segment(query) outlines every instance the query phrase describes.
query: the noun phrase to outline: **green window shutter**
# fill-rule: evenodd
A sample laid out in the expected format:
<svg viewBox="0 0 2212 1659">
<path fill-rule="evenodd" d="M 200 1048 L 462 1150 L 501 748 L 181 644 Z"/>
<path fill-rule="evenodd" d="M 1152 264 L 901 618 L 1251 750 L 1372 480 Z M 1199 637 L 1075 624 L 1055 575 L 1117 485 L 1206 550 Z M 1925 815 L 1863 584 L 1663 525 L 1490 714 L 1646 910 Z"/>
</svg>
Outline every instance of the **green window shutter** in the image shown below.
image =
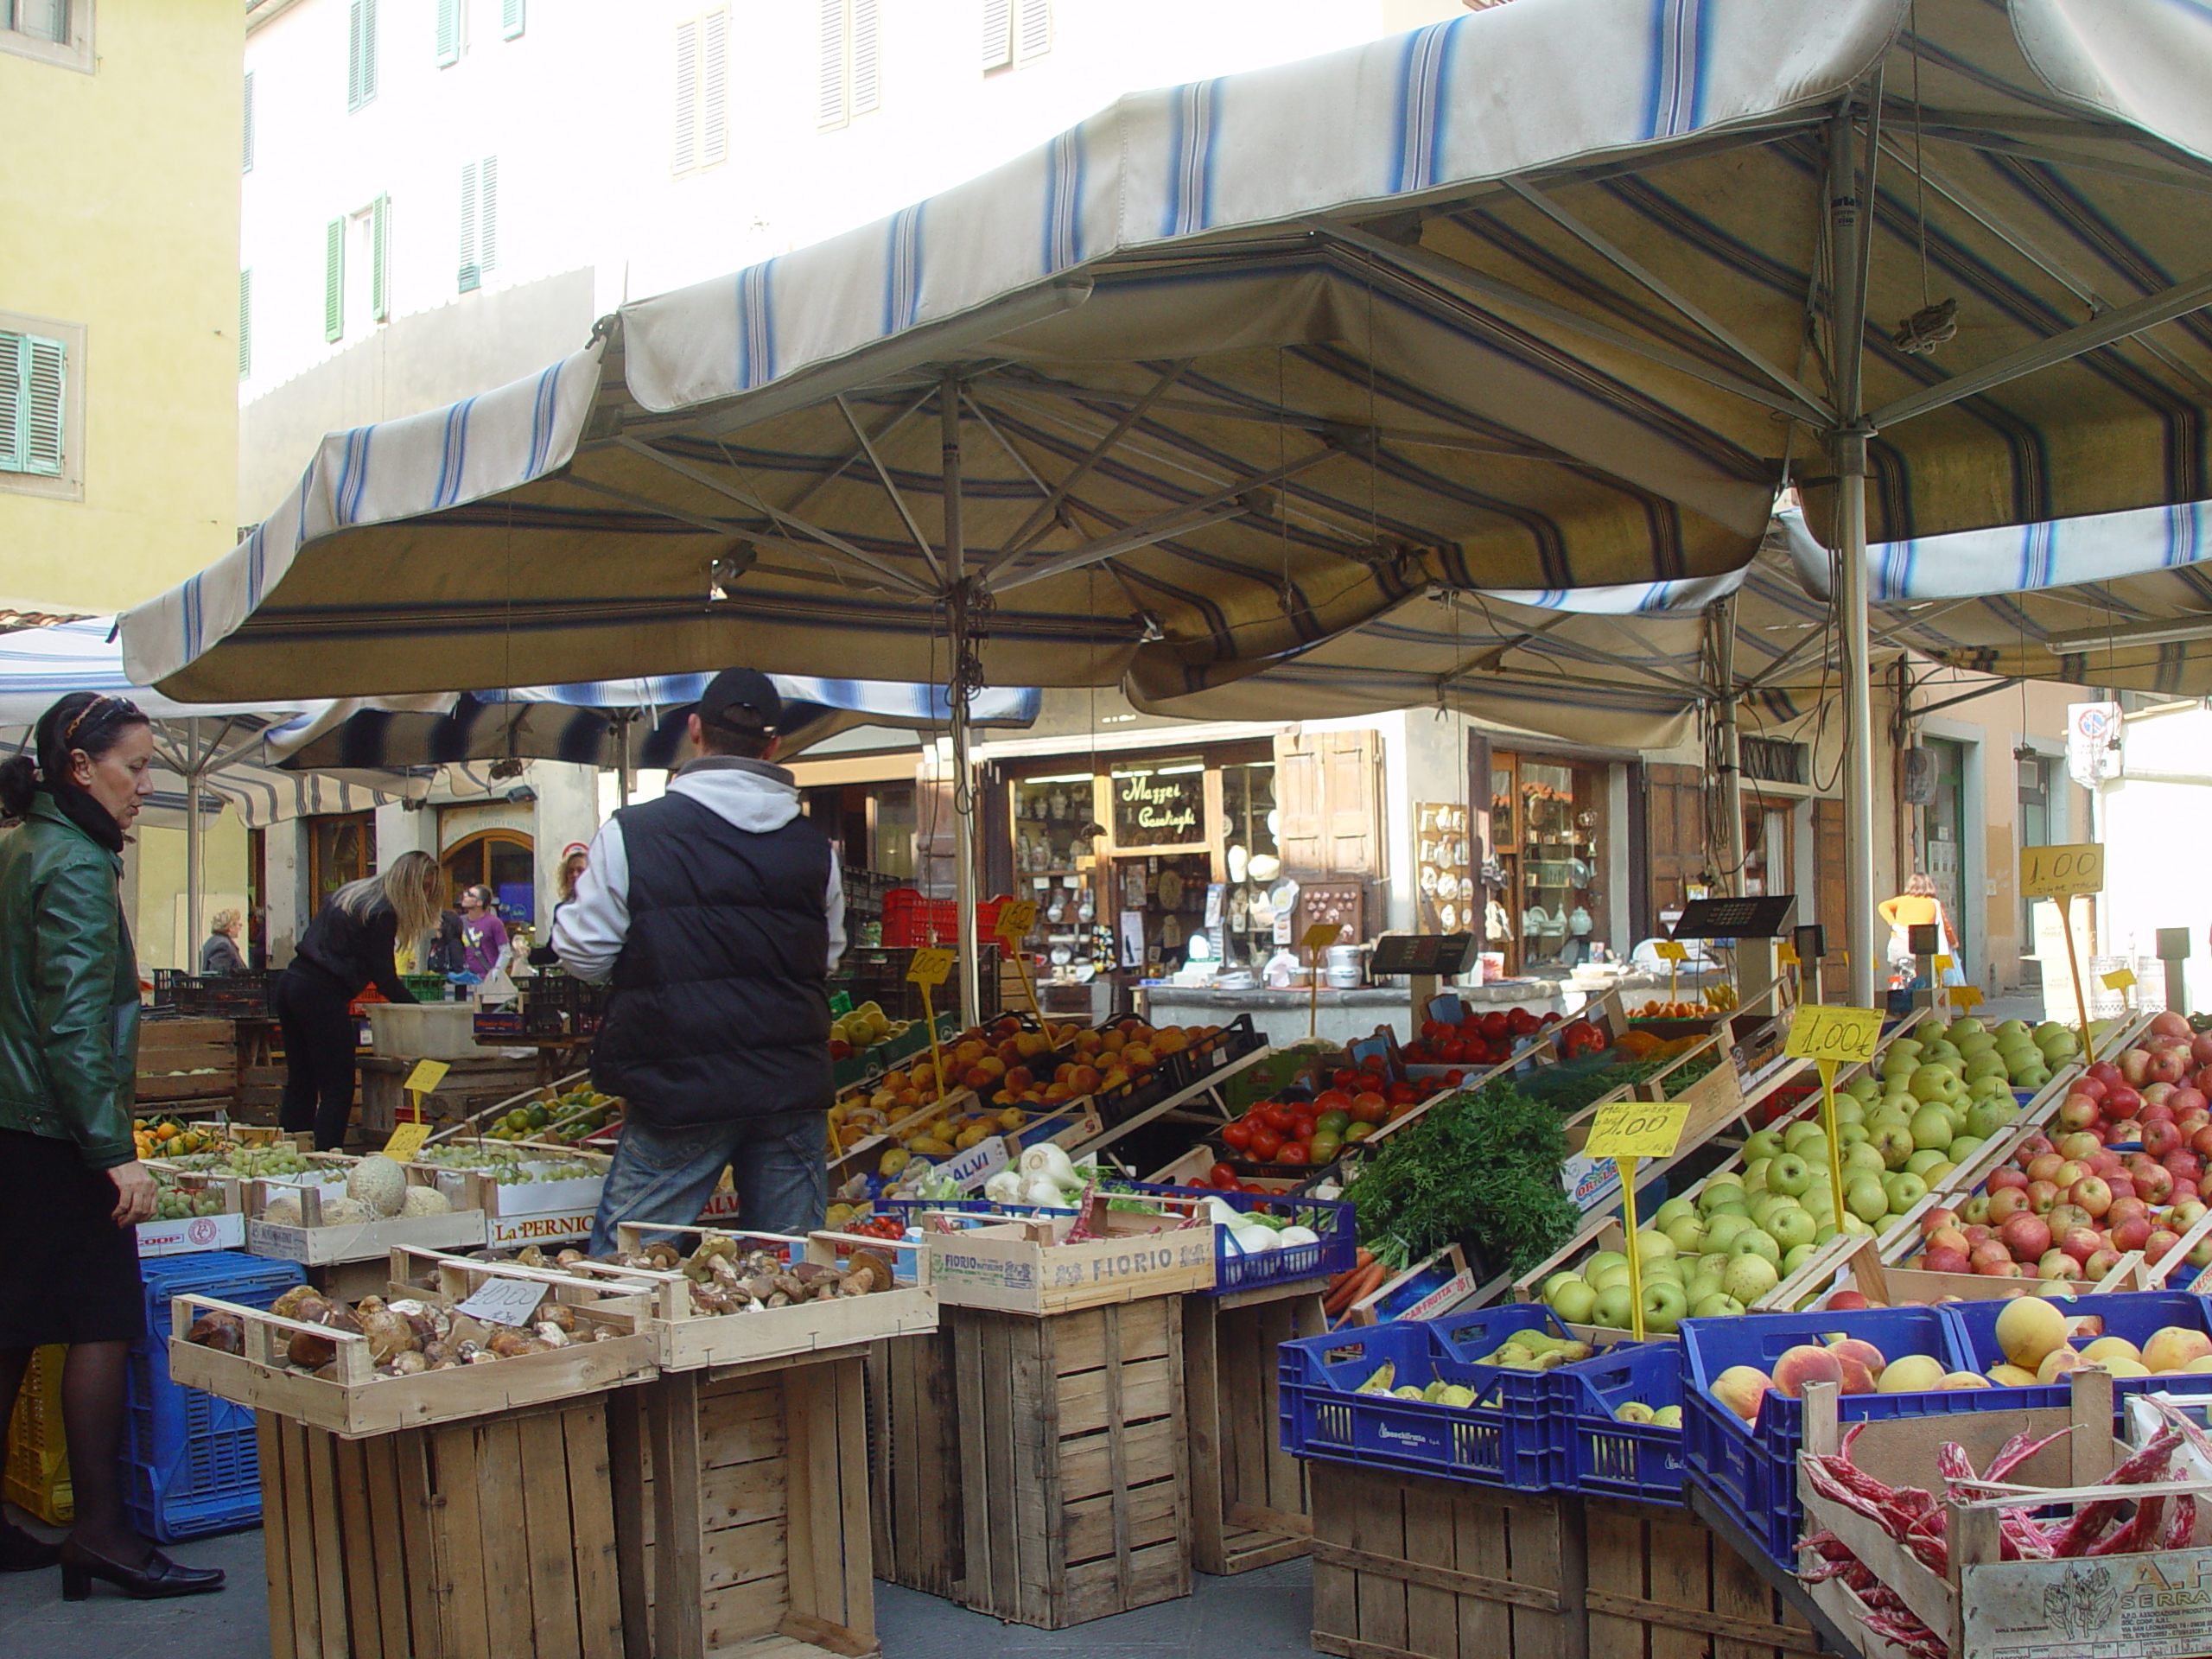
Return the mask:
<svg viewBox="0 0 2212 1659">
<path fill-rule="evenodd" d="M 498 159 L 488 156 L 481 161 L 479 169 L 478 260 L 480 270 L 488 273 L 496 269 L 498 261 Z"/>
<path fill-rule="evenodd" d="M 371 207 L 371 296 L 372 316 L 379 323 L 390 320 L 389 273 L 389 238 L 390 202 L 388 195 L 378 195 Z"/>
<path fill-rule="evenodd" d="M 348 0 L 347 75 L 347 105 L 349 111 L 360 108 L 376 97 L 378 87 L 378 44 L 377 0 Z"/>
<path fill-rule="evenodd" d="M 244 75 L 242 172 L 251 172 L 254 167 L 255 142 L 254 73 L 250 71 Z"/>
<path fill-rule="evenodd" d="M 461 174 L 460 227 L 460 251 L 458 286 L 461 292 L 472 291 L 480 286 L 481 276 L 477 249 L 478 170 L 476 163 L 465 164 Z"/>
<path fill-rule="evenodd" d="M 435 60 L 442 67 L 454 64 L 461 55 L 461 0 L 436 0 L 435 25 Z"/>
<path fill-rule="evenodd" d="M 343 332 L 344 251 L 346 224 L 342 218 L 328 221 L 326 229 L 324 319 L 325 340 L 334 342 L 341 338 Z"/>
<path fill-rule="evenodd" d="M 250 378 L 251 371 L 251 317 L 252 272 L 251 269 L 241 269 L 239 275 L 238 346 L 238 378 L 242 380 Z"/>
<path fill-rule="evenodd" d="M 504 39 L 512 40 L 523 36 L 525 28 L 525 0 L 502 0 L 502 35 Z"/>
<path fill-rule="evenodd" d="M 63 471 L 64 401 L 67 373 L 66 346 L 63 341 L 30 334 L 0 332 L 0 470 L 46 476 L 60 476 Z"/>
</svg>

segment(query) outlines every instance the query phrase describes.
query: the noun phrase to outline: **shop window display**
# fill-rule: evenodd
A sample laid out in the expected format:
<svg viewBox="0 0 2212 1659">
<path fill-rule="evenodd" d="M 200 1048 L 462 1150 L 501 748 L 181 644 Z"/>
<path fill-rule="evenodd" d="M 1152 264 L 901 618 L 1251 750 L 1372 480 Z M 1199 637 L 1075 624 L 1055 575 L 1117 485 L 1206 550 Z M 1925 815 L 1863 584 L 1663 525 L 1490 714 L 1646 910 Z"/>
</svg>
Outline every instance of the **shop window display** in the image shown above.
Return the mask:
<svg viewBox="0 0 2212 1659">
<path fill-rule="evenodd" d="M 1600 950 L 1607 931 L 1604 893 L 1605 767 L 1522 755 L 1499 755 L 1491 775 L 1493 829 L 1506 887 L 1485 909 L 1485 944 L 1505 947 L 1508 972 L 1528 973 L 1574 967 Z"/>
<path fill-rule="evenodd" d="M 1294 892 L 1279 896 L 1277 889 L 1286 885 L 1282 875 L 1276 833 L 1280 821 L 1274 791 L 1274 767 L 1272 761 L 1222 767 L 1225 888 L 1223 927 L 1227 960 L 1249 963 L 1263 962 L 1271 953 L 1277 937 L 1278 899 L 1294 899 Z M 1289 912 L 1286 902 L 1279 912 L 1287 924 Z"/>
</svg>

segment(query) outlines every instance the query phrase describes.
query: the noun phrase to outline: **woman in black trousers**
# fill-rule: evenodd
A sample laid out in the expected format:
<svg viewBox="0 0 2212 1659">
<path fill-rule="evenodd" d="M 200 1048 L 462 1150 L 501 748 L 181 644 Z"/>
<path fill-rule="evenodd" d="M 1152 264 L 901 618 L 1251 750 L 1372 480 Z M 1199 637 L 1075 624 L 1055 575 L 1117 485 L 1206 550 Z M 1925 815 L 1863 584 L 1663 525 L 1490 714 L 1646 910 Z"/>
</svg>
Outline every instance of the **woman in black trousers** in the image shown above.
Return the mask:
<svg viewBox="0 0 2212 1659">
<path fill-rule="evenodd" d="M 281 1128 L 288 1131 L 312 1129 L 318 1151 L 339 1148 L 346 1137 L 355 1089 L 357 1033 L 349 1005 L 372 982 L 390 1002 L 410 1004 L 417 1001 L 399 980 L 394 956 L 399 938 L 419 942 L 438 926 L 442 873 L 427 853 L 411 851 L 400 855 L 385 871 L 346 885 L 335 892 L 310 925 L 276 988 L 274 1004 L 284 1039 L 287 1074 L 280 1115 Z"/>
</svg>

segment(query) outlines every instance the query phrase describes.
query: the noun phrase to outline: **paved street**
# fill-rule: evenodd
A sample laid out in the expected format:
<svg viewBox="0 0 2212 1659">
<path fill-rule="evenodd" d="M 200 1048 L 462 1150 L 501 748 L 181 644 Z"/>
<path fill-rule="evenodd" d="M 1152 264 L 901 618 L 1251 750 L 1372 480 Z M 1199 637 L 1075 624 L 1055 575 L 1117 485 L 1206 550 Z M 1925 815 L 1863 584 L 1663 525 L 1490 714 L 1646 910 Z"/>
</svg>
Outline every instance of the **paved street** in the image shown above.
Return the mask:
<svg viewBox="0 0 2212 1659">
<path fill-rule="evenodd" d="M 1310 1568 L 1302 1560 L 1228 1580 L 1197 1576 L 1193 1597 L 1056 1632 L 1009 1625 L 918 1592 L 879 1584 L 876 1614 L 887 1659 L 980 1659 L 980 1656 L 1086 1656 L 1088 1659 L 1182 1659 L 1188 1655 L 1234 1653 L 1240 1659 L 1268 1659 L 1310 1653 Z M 97 1586 L 91 1601 L 72 1606 L 60 1601 L 58 1572 L 0 1577 L 0 1659 L 259 1659 L 267 1653 L 262 1535 L 256 1530 L 179 1545 L 172 1553 L 181 1561 L 226 1567 L 232 1586 L 219 1596 L 140 1604 Z"/>
</svg>

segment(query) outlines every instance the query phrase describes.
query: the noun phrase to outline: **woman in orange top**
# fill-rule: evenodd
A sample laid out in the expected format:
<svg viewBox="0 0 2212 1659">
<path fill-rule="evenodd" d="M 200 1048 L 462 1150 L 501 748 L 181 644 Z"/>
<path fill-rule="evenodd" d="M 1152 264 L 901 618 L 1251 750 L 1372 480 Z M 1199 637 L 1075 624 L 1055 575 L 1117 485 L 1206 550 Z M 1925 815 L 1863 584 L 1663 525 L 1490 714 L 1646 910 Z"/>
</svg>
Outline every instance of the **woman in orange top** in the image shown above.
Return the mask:
<svg viewBox="0 0 2212 1659">
<path fill-rule="evenodd" d="M 1910 968 L 1912 958 L 1909 932 L 1910 927 L 1934 924 L 1942 925 L 1945 952 L 1953 957 L 1953 966 L 1944 976 L 1946 982 L 1964 982 L 1959 963 L 1956 928 L 1936 896 L 1933 881 L 1926 874 L 1916 872 L 1909 880 L 1904 893 L 1878 904 L 1878 912 L 1892 931 L 1888 960 L 1895 966 Z"/>
</svg>

